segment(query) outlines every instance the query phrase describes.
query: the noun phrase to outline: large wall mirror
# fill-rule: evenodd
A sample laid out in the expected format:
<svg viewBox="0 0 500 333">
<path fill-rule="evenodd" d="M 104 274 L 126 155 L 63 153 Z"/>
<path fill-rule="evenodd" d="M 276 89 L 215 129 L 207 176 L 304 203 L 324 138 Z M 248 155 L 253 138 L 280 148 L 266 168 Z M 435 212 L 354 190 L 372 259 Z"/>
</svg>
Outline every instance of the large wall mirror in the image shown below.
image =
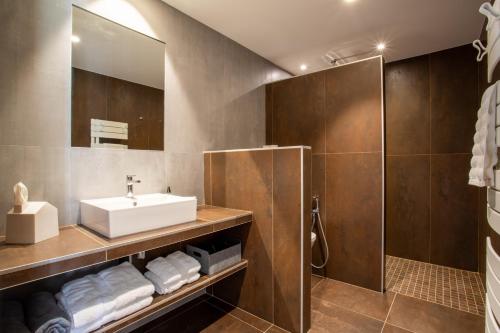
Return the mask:
<svg viewBox="0 0 500 333">
<path fill-rule="evenodd" d="M 126 149 L 164 150 L 164 72 L 165 44 L 161 42 L 82 9 L 74 6 L 73 12 L 72 59 L 72 97 L 71 138 L 73 147 L 84 147 Z"/>
</svg>

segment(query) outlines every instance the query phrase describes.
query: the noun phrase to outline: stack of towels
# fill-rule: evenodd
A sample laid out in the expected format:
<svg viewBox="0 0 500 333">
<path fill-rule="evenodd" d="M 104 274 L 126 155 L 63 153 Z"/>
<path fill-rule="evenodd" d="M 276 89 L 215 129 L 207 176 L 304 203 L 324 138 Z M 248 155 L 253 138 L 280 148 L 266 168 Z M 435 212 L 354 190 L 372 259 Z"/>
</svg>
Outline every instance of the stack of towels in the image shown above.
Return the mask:
<svg viewBox="0 0 500 333">
<path fill-rule="evenodd" d="M 495 83 L 486 90 L 483 95 L 480 108 L 477 114 L 478 118 L 476 125 L 476 132 L 474 136 L 473 156 L 471 160 L 471 169 L 469 173 L 469 184 L 481 187 L 494 185 L 494 168 L 498 161 L 497 154 L 495 126 L 496 126 L 496 113 L 498 101 L 500 94 L 497 95 L 497 84 Z"/>
<path fill-rule="evenodd" d="M 119 265 L 104 270 L 96 274 L 88 275 L 82 278 L 65 283 L 60 292 L 56 296 L 60 307 L 66 311 L 71 321 L 71 332 L 90 332 L 112 321 L 117 320 L 137 311 L 151 304 L 153 300 L 154 286 L 133 266 L 128 261 Z"/>
<path fill-rule="evenodd" d="M 148 270 L 145 274 L 146 278 L 152 282 L 158 294 L 166 294 L 171 293 L 180 288 L 185 284 L 194 282 L 200 278 L 199 271 L 201 267 L 200 263 L 195 259 L 180 251 L 177 251 L 165 257 L 159 257 L 149 262 L 146 266 Z"/>
<path fill-rule="evenodd" d="M 13 333 L 69 333 L 71 329 L 71 323 L 66 313 L 58 306 L 54 297 L 51 293 L 44 291 L 33 293 L 27 300 L 24 307 L 20 302 L 12 301 L 8 301 L 0 305 L 1 310 L 0 319 L 0 332 Z"/>
<path fill-rule="evenodd" d="M 33 333 L 69 333 L 71 329 L 71 323 L 68 315 L 58 306 L 54 297 L 51 293 L 42 291 L 43 292 L 38 292 L 30 296 L 26 303 L 26 313 L 28 326 Z"/>
<path fill-rule="evenodd" d="M 0 303 L 1 307 L 0 308 L 0 327 L 2 332 L 29 333 L 31 332 L 27 327 L 25 323 L 23 306 L 20 302 L 12 301 L 8 301 L 6 302 Z"/>
</svg>

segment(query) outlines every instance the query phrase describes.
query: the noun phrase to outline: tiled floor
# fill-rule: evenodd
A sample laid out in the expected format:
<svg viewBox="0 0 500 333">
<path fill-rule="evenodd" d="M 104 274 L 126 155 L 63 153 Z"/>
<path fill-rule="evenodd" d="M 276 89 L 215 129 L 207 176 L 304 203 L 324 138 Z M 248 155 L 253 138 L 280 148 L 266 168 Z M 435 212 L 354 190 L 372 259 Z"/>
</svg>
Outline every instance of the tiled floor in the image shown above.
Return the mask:
<svg viewBox="0 0 500 333">
<path fill-rule="evenodd" d="M 484 290 L 478 276 L 473 273 L 391 257 L 387 259 L 387 279 L 388 291 L 384 294 L 337 281 L 313 276 L 312 281 L 312 325 L 310 333 L 336 332 L 343 333 L 409 333 L 484 333 L 483 303 L 481 294 Z M 210 332 L 273 333 L 281 333 L 286 332 L 266 321 L 216 299 L 205 296 L 191 302 L 167 315 L 152 322 L 136 331 L 146 333 L 174 332 L 179 333 Z"/>
<path fill-rule="evenodd" d="M 235 308 L 214 298 L 205 295 L 204 297 L 198 298 L 166 315 L 134 331 L 136 333 L 162 333 L 166 332 L 185 333 L 194 333 L 198 332 L 211 333 L 264 333 L 286 333 L 286 331 L 274 326 L 270 323 L 238 308 Z"/>
<path fill-rule="evenodd" d="M 484 296 L 485 292 L 479 273 L 467 271 L 394 257 L 386 256 L 386 290 L 400 294 L 447 306 L 456 309 L 484 316 Z"/>
<path fill-rule="evenodd" d="M 359 332 L 367 333 L 376 332 L 386 333 L 390 332 L 401 333 L 407 332 L 424 333 L 480 333 L 484 332 L 484 317 L 426 301 L 389 291 L 383 294 L 333 280 L 314 277 L 314 286 L 312 290 L 312 327 L 309 333 L 326 332 L 340 332 L 344 333 Z"/>
</svg>

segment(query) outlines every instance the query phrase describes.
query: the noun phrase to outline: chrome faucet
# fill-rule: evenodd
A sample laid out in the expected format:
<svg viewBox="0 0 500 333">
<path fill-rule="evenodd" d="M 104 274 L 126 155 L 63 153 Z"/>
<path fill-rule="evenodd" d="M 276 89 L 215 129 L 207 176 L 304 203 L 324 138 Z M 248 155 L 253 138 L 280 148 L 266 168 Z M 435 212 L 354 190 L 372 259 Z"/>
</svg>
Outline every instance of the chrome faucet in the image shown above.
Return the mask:
<svg viewBox="0 0 500 333">
<path fill-rule="evenodd" d="M 126 197 L 128 198 L 135 199 L 135 197 L 133 191 L 133 184 L 135 183 L 139 183 L 142 181 L 138 180 L 134 180 L 135 175 L 127 175 L 126 178 L 127 189 L 127 193 Z"/>
</svg>

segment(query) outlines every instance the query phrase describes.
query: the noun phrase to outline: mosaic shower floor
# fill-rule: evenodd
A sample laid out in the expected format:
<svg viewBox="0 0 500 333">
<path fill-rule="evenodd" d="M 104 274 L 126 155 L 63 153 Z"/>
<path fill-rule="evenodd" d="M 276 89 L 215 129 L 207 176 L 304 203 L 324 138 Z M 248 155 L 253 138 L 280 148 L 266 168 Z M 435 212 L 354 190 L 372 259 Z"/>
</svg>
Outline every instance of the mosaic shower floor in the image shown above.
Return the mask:
<svg viewBox="0 0 500 333">
<path fill-rule="evenodd" d="M 390 256 L 386 256 L 386 290 L 395 292 L 399 294 L 446 306 L 463 311 L 479 315 L 484 316 L 485 290 L 481 279 L 479 273 L 451 268 L 437 265 Z"/>
</svg>

